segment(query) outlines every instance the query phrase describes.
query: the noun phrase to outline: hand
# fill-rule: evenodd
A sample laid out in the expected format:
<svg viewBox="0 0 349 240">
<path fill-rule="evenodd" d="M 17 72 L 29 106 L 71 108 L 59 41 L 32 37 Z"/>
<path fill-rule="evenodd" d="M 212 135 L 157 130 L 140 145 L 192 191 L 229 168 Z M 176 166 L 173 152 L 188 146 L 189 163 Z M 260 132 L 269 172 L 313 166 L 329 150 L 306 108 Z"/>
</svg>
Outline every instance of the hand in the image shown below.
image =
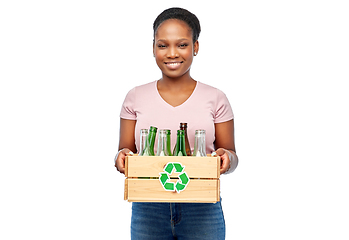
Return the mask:
<svg viewBox="0 0 349 240">
<path fill-rule="evenodd" d="M 234 154 L 230 151 L 223 148 L 220 148 L 215 151 L 215 152 L 217 155 L 221 157 L 221 165 L 220 174 L 233 172 L 237 166 L 238 159 L 237 158 L 236 154 Z"/>
<path fill-rule="evenodd" d="M 115 157 L 115 166 L 116 168 L 119 172 L 124 174 L 125 172 L 125 157 L 133 155 L 133 152 L 128 149 L 129 148 L 125 148 L 121 150 L 120 150 Z"/>
<path fill-rule="evenodd" d="M 215 151 L 215 152 L 219 157 L 220 155 L 221 160 L 220 173 L 221 174 L 225 173 L 229 168 L 230 162 L 229 156 L 226 149 L 222 148 L 220 148 Z"/>
</svg>

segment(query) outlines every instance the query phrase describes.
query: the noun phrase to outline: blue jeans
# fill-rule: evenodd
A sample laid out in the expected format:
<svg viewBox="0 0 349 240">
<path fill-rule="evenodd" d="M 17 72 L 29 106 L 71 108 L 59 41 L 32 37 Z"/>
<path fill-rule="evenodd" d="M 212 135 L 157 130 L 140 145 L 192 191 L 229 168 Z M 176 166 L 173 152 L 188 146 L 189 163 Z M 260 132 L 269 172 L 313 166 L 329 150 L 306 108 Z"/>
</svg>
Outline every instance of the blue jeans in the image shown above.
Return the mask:
<svg viewBox="0 0 349 240">
<path fill-rule="evenodd" d="M 131 239 L 134 240 L 225 240 L 225 223 L 221 203 L 218 202 L 214 204 L 210 203 L 132 203 L 131 234 Z"/>
</svg>

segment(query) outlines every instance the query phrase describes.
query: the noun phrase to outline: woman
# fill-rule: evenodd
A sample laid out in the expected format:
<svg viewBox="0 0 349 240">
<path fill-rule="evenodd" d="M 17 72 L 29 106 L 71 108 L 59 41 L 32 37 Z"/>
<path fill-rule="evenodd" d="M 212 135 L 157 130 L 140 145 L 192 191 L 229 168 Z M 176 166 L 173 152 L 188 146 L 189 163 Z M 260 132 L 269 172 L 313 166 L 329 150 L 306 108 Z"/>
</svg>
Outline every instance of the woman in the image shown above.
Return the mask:
<svg viewBox="0 0 349 240">
<path fill-rule="evenodd" d="M 172 129 L 172 150 L 176 141 L 176 132 L 180 122 L 187 122 L 189 143 L 193 146 L 195 129 L 206 129 L 206 153 L 214 152 L 222 158 L 220 174 L 232 172 L 237 167 L 238 159 L 235 153 L 233 112 L 224 93 L 217 89 L 192 79 L 190 75 L 190 69 L 194 56 L 198 55 L 199 47 L 198 38 L 201 30 L 199 21 L 195 15 L 184 9 L 178 8 L 170 8 L 161 13 L 154 22 L 154 36 L 153 51 L 156 62 L 162 72 L 162 79 L 133 88 L 127 95 L 123 104 L 120 116 L 120 133 L 119 150 L 115 163 L 117 170 L 124 174 L 125 164 L 125 156 L 139 149 L 139 137 L 140 129 L 155 126 L 161 129 Z M 225 239 L 225 224 L 221 205 L 219 201 L 215 204 L 206 203 L 133 203 L 132 208 L 131 231 L 131 238 L 144 240 L 151 239 L 188 239 L 193 240 L 198 239 L 202 240 Z"/>
</svg>

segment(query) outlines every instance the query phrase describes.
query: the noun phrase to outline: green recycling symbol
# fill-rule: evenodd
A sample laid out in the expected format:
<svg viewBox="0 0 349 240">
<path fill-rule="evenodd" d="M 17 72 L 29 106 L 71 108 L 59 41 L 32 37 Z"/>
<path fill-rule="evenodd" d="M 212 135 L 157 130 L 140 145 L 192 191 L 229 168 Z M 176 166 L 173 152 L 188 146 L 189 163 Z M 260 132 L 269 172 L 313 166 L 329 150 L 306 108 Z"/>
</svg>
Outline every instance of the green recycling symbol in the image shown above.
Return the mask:
<svg viewBox="0 0 349 240">
<path fill-rule="evenodd" d="M 166 191 L 176 191 L 179 193 L 184 190 L 188 184 L 190 180 L 187 174 L 183 171 L 185 167 L 181 165 L 181 163 L 174 162 L 171 162 L 167 163 L 163 171 L 165 172 L 161 172 L 160 175 L 159 179 L 163 187 Z M 176 173 L 180 173 L 178 176 L 179 178 L 176 183 L 172 182 L 169 182 L 170 178 L 170 176 L 173 172 L 174 170 Z"/>
</svg>

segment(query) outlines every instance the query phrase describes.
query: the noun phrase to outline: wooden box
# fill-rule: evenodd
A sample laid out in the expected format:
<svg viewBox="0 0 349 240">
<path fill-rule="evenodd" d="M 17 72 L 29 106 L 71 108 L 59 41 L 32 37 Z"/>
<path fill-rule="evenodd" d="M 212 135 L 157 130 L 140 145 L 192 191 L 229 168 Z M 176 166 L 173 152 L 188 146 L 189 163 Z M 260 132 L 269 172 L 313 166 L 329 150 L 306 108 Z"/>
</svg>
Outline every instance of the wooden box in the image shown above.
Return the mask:
<svg viewBox="0 0 349 240">
<path fill-rule="evenodd" d="M 214 203 L 220 201 L 220 157 L 212 157 L 209 155 L 206 157 L 188 157 L 162 156 L 126 156 L 125 185 L 124 199 L 130 202 L 191 202 Z"/>
</svg>

